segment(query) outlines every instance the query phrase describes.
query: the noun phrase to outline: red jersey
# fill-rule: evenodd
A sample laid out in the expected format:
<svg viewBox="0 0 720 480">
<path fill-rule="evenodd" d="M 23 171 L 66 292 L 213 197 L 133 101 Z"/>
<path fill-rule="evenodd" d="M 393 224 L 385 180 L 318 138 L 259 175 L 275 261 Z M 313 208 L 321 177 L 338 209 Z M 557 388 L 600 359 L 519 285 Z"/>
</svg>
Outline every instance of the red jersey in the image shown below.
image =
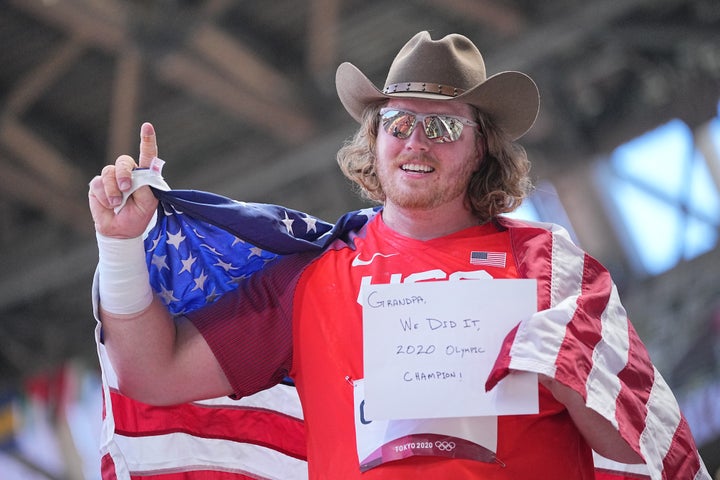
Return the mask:
<svg viewBox="0 0 720 480">
<path fill-rule="evenodd" d="M 519 278 L 507 231 L 491 224 L 469 228 L 438 239 L 420 241 L 404 237 L 389 229 L 378 214 L 352 240 L 352 245 L 337 241 L 319 256 L 303 255 L 289 257 L 268 268 L 211 306 L 189 316 L 211 346 L 237 395 L 242 396 L 272 385 L 289 373 L 295 380 L 302 403 L 307 432 L 309 473 L 311 479 L 405 479 L 428 478 L 459 479 L 502 479 L 535 478 L 592 479 L 594 475 L 591 450 L 577 430 L 564 407 L 544 387 L 539 387 L 540 414 L 502 416 L 497 419 L 497 450 L 494 461 L 488 462 L 427 456 L 415 456 L 382 464 L 362 473 L 360 469 L 356 443 L 354 398 L 352 380 L 363 378 L 362 309 L 358 301 L 361 285 L 400 282 L 439 281 L 467 278 Z"/>
</svg>

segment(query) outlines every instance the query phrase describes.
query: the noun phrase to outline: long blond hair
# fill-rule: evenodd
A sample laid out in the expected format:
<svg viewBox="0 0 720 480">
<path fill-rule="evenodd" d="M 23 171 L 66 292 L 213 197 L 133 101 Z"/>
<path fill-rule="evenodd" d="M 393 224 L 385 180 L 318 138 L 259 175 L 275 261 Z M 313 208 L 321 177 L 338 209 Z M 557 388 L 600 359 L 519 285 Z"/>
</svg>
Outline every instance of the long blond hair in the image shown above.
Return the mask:
<svg viewBox="0 0 720 480">
<path fill-rule="evenodd" d="M 529 175 L 530 165 L 525 149 L 513 141 L 493 124 L 491 120 L 474 108 L 480 126 L 478 134 L 484 136 L 485 154 L 478 170 L 473 173 L 467 188 L 466 196 L 470 209 L 479 220 L 485 222 L 500 214 L 511 212 L 517 209 L 533 188 Z M 382 203 L 385 199 L 385 195 L 376 173 L 376 142 L 379 125 L 379 110 L 385 102 L 371 105 L 365 110 L 360 127 L 352 138 L 341 147 L 337 154 L 337 161 L 344 175 L 354 183 L 361 196 L 373 202 Z"/>
</svg>

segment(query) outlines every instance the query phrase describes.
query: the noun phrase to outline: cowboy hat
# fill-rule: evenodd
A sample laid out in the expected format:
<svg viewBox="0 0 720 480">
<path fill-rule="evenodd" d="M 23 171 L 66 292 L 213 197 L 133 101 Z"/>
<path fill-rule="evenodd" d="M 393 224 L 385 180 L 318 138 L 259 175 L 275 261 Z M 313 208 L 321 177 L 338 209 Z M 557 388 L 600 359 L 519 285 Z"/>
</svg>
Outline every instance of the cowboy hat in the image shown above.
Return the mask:
<svg viewBox="0 0 720 480">
<path fill-rule="evenodd" d="M 428 31 L 418 33 L 405 44 L 391 64 L 383 90 L 379 90 L 359 69 L 349 62 L 342 63 L 336 71 L 336 86 L 339 98 L 350 115 L 359 122 L 366 107 L 374 102 L 385 99 L 403 97 L 443 100 L 466 103 L 474 106 L 490 117 L 493 122 L 514 140 L 523 136 L 532 126 L 537 116 L 539 107 L 539 94 L 535 82 L 524 73 L 512 71 L 501 72 L 487 78 L 485 66 L 481 53 L 467 37 L 457 34 L 450 34 L 439 40 L 432 40 Z"/>
</svg>

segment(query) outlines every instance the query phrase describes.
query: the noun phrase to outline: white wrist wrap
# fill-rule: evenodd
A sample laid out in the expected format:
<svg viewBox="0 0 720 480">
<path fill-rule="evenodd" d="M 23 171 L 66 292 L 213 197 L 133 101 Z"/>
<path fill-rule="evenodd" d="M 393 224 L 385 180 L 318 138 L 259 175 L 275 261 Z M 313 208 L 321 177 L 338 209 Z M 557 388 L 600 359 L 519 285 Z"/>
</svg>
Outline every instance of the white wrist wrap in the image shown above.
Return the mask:
<svg viewBox="0 0 720 480">
<path fill-rule="evenodd" d="M 107 237 L 96 232 L 99 255 L 98 272 L 98 291 L 102 308 L 109 313 L 118 314 L 132 314 L 140 312 L 149 306 L 153 298 L 153 293 L 149 283 L 149 277 L 145 257 L 143 238 L 121 239 Z"/>
</svg>

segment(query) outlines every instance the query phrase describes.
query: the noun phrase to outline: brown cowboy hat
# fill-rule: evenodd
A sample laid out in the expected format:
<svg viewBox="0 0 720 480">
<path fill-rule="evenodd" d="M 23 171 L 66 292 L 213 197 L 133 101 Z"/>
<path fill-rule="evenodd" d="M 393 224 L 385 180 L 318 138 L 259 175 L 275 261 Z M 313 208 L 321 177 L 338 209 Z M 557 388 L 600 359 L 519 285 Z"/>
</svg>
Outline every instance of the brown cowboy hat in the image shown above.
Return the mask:
<svg viewBox="0 0 720 480">
<path fill-rule="evenodd" d="M 336 73 L 336 87 L 341 102 L 353 118 L 360 122 L 365 108 L 375 101 L 398 97 L 405 97 L 442 100 L 466 103 L 474 106 L 490 117 L 495 124 L 515 140 L 523 136 L 533 124 L 537 116 L 539 107 L 539 93 L 536 85 L 530 77 L 520 72 L 510 71 L 501 72 L 487 78 L 483 58 L 476 46 L 466 37 L 458 34 L 452 34 L 436 41 L 432 40 L 428 31 L 423 31 L 411 38 L 398 53 L 390 67 L 384 88 L 381 92 L 357 67 L 347 62 L 340 65 Z"/>
</svg>

